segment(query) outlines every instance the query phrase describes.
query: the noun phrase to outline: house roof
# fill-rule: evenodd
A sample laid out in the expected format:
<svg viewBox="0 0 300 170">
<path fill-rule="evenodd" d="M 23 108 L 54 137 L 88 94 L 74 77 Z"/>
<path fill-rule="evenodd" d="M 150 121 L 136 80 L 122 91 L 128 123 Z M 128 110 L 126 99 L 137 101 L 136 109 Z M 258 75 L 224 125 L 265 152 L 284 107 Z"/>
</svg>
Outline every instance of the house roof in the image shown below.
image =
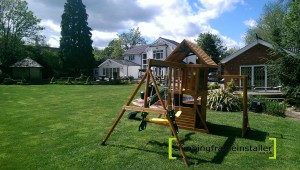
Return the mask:
<svg viewBox="0 0 300 170">
<path fill-rule="evenodd" d="M 140 66 L 140 65 L 135 63 L 128 60 L 120 60 L 112 59 L 108 59 L 106 60 L 97 67 L 100 67 L 106 63 L 109 62 L 114 62 L 115 63 L 124 66 L 122 65 L 131 66 Z"/>
<path fill-rule="evenodd" d="M 177 45 L 181 44 L 177 42 L 176 41 L 164 38 L 160 37 L 160 38 L 164 39 L 164 40 L 169 42 L 177 46 Z"/>
<path fill-rule="evenodd" d="M 28 57 L 24 59 L 20 61 L 19 61 L 9 67 L 24 67 L 22 68 L 27 67 L 33 67 L 38 68 L 42 67 L 40 64 Z"/>
<path fill-rule="evenodd" d="M 128 60 L 121 60 L 109 59 L 116 62 L 122 65 L 133 66 L 140 66 L 140 65 L 135 63 Z"/>
<path fill-rule="evenodd" d="M 192 55 L 196 55 L 200 60 L 200 64 L 204 64 L 207 65 L 212 68 L 216 68 L 217 66 L 217 64 L 196 44 L 190 41 L 185 39 L 177 46 L 171 54 L 167 57 L 165 61 L 178 62 L 180 62 L 184 60 L 184 59 L 192 54 Z"/>
<path fill-rule="evenodd" d="M 150 45 L 150 47 L 157 46 L 167 46 L 168 44 L 166 43 L 170 43 L 176 46 L 179 44 L 179 43 L 173 40 L 168 39 L 160 37 Z M 164 41 L 161 41 L 162 40 Z"/>
<path fill-rule="evenodd" d="M 140 54 L 146 51 L 144 50 L 150 45 L 136 45 L 138 46 L 134 46 L 134 47 L 129 49 L 122 54 L 124 55 L 136 54 Z"/>
<path fill-rule="evenodd" d="M 145 44 L 147 45 L 139 45 L 132 47 L 134 48 L 129 49 L 122 54 L 124 55 L 128 55 L 141 54 L 146 51 L 147 48 L 153 46 L 151 47 L 156 46 L 164 46 L 168 44 L 166 43 L 170 43 L 175 45 L 176 47 L 179 43 L 173 40 L 168 39 L 160 37 L 158 39 L 151 44 L 149 45 Z M 164 41 L 159 41 L 162 40 Z"/>
<path fill-rule="evenodd" d="M 272 49 L 274 49 L 273 45 L 270 43 L 261 39 L 257 39 L 257 40 L 247 45 L 234 53 L 229 56 L 228 56 L 220 61 L 223 65 L 224 64 L 240 55 L 241 54 L 254 47 L 258 45 L 262 45 Z M 286 50 L 284 50 L 288 53 L 292 54 L 292 52 L 287 50 Z"/>
</svg>

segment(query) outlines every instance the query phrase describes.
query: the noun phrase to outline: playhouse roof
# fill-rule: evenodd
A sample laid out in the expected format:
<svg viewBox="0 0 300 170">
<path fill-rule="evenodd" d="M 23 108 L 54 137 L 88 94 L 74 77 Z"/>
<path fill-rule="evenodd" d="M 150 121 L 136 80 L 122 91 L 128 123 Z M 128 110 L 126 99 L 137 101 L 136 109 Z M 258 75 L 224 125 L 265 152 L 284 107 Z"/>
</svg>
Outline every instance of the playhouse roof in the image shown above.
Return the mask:
<svg viewBox="0 0 300 170">
<path fill-rule="evenodd" d="M 181 62 L 182 61 L 187 57 L 192 55 L 196 55 L 199 59 L 201 64 L 207 65 L 208 67 L 215 68 L 217 67 L 217 64 L 196 44 L 190 41 L 185 39 L 177 46 L 171 54 L 167 57 L 165 61 L 177 62 Z"/>
<path fill-rule="evenodd" d="M 37 68 L 42 67 L 40 64 L 28 57 L 24 59 L 20 61 L 19 61 L 9 67 L 35 67 Z"/>
</svg>

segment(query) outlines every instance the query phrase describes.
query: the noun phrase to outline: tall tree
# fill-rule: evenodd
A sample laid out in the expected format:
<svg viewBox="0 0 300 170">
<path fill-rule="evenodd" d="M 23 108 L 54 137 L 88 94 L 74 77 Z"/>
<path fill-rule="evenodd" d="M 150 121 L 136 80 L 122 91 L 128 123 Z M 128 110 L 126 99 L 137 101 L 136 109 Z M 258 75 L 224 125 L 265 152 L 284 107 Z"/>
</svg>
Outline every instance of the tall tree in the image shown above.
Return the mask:
<svg viewBox="0 0 300 170">
<path fill-rule="evenodd" d="M 131 48 L 136 45 L 146 44 L 146 41 L 144 37 L 142 37 L 141 30 L 140 32 L 139 27 L 135 28 L 133 28 L 128 31 L 130 32 L 124 32 L 120 34 L 118 34 L 118 36 L 122 43 L 123 48 L 126 50 L 130 49 Z"/>
<path fill-rule="evenodd" d="M 222 42 L 220 38 L 216 35 L 209 33 L 200 33 L 197 39 L 195 40 L 200 47 L 217 63 L 219 63 L 219 62 L 224 56 L 227 49 L 227 48 L 222 45 Z"/>
<path fill-rule="evenodd" d="M 124 49 L 122 47 L 122 41 L 119 39 L 113 39 L 113 40 L 109 42 L 108 47 L 109 48 L 111 48 L 112 52 L 110 56 L 110 58 L 117 59 L 122 59 L 122 55 L 124 51 Z"/>
<path fill-rule="evenodd" d="M 300 0 L 296 0 L 290 4 L 289 12 L 284 19 L 283 29 L 283 33 L 282 44 L 286 47 L 291 47 L 300 49 Z"/>
<path fill-rule="evenodd" d="M 124 50 L 121 45 L 121 40 L 119 39 L 113 39 L 113 40 L 109 42 L 108 46 L 103 49 L 95 50 L 94 52 L 94 56 L 98 64 L 99 64 L 106 60 L 107 59 L 123 59 L 122 56 Z"/>
<path fill-rule="evenodd" d="M 246 45 L 256 40 L 257 36 L 256 35 L 265 40 L 270 42 L 279 44 L 281 43 L 282 33 L 283 23 L 283 19 L 286 14 L 287 10 L 287 3 L 289 2 L 282 2 L 276 1 L 278 2 L 270 2 L 266 4 L 265 5 L 263 9 L 263 13 L 258 21 L 256 26 L 248 29 L 245 38 Z"/>
<path fill-rule="evenodd" d="M 38 25 L 41 20 L 34 16 L 32 11 L 28 10 L 27 2 L 22 0 L 2 0 L 0 3 L 0 60 L 5 69 L 10 65 L 15 62 L 21 57 L 27 57 L 20 55 L 24 52 L 23 46 L 25 42 L 31 42 L 41 38 L 39 33 L 44 28 Z"/>
<path fill-rule="evenodd" d="M 300 0 L 295 0 L 293 1 L 289 1 L 289 7 L 286 15 L 283 19 L 282 42 L 282 46 L 276 48 L 277 55 L 279 55 L 279 57 L 276 61 L 272 63 L 274 72 L 278 77 L 281 82 L 286 88 L 286 96 L 289 98 L 294 98 L 296 105 L 300 106 L 300 98 L 299 100 L 300 92 L 300 86 L 299 82 L 300 76 L 300 50 L 299 52 L 300 46 L 300 29 L 299 31 L 300 25 Z M 286 53 L 286 51 L 282 50 L 282 47 L 285 47 L 294 49 L 295 54 Z"/>
<path fill-rule="evenodd" d="M 88 25 L 88 16 L 86 12 L 86 8 L 82 1 L 83 0 L 67 0 L 64 6 L 64 11 L 62 15 L 61 28 L 60 51 L 61 61 L 62 59 L 63 68 L 69 75 L 76 76 L 80 75 L 82 73 L 87 74 L 91 74 L 94 66 L 95 60 L 93 56 L 93 50 L 91 36 L 91 29 Z"/>
</svg>

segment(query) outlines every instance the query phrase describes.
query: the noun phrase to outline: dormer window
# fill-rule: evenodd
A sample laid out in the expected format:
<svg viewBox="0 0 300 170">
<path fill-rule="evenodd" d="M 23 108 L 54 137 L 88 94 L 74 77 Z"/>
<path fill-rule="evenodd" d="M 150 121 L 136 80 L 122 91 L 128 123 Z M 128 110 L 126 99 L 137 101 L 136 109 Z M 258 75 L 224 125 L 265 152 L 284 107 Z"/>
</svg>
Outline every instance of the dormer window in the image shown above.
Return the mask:
<svg viewBox="0 0 300 170">
<path fill-rule="evenodd" d="M 135 60 L 135 56 L 134 55 L 130 55 L 129 58 L 130 62 L 131 61 Z"/>
<path fill-rule="evenodd" d="M 154 50 L 153 53 L 153 59 L 163 59 L 163 50 Z"/>
</svg>

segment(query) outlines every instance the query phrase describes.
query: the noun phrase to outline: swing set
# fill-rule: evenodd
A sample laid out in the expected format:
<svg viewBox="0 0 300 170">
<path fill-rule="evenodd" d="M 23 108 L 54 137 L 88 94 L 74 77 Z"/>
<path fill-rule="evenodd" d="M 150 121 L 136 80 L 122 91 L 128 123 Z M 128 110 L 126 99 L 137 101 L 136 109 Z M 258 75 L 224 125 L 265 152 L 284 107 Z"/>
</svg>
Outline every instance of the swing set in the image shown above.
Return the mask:
<svg viewBox="0 0 300 170">
<path fill-rule="evenodd" d="M 181 154 L 186 165 L 188 165 L 188 161 L 180 141 L 178 137 L 179 129 L 183 129 L 200 132 L 210 133 L 206 124 L 206 109 L 208 89 L 207 87 L 208 79 L 208 71 L 212 68 L 217 68 L 217 64 L 199 47 L 195 44 L 187 40 L 183 40 L 167 58 L 165 61 L 150 59 L 148 59 L 148 68 L 140 82 L 127 102 L 122 108 L 123 109 L 105 137 L 101 144 L 104 145 L 118 123 L 126 111 L 133 111 L 129 114 L 136 114 L 141 112 L 142 119 L 139 127 L 139 131 L 145 130 L 148 122 L 160 125 L 169 126 L 174 137 Z M 249 127 L 247 108 L 247 80 L 246 76 L 231 76 L 223 76 L 226 78 L 239 78 L 243 80 L 243 113 L 242 136 L 243 138 Z M 159 90 L 155 79 L 151 69 L 153 67 L 165 68 L 167 73 L 163 89 Z M 143 99 L 141 105 L 132 105 L 134 98 L 144 82 L 145 82 L 145 87 Z M 183 62 L 187 57 L 196 55 L 196 64 L 192 63 L 187 64 Z M 158 118 L 147 118 L 149 113 L 158 114 Z M 192 100 L 185 101 L 184 96 L 191 96 Z M 159 103 L 160 107 L 153 107 L 154 103 Z M 157 94 L 152 94 L 154 89 Z M 149 90 L 150 82 L 152 86 Z"/>
</svg>

